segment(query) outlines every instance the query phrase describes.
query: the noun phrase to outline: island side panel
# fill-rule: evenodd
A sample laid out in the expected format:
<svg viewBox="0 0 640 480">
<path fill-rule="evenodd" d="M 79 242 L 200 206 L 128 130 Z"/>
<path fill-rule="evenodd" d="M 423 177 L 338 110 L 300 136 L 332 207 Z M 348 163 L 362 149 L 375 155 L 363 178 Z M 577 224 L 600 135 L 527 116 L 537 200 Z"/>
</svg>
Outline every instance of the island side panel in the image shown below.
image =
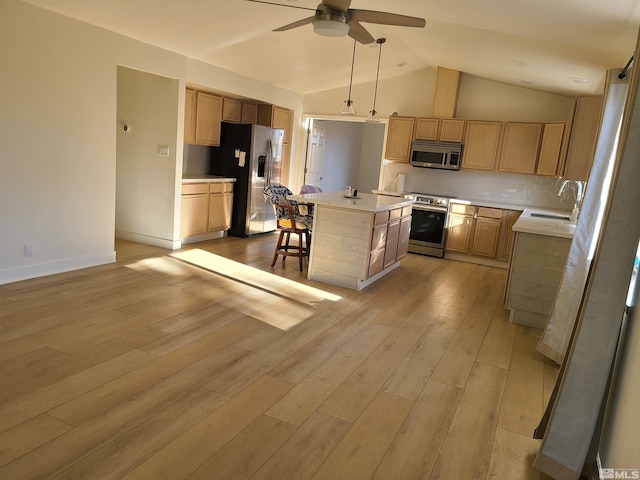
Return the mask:
<svg viewBox="0 0 640 480">
<path fill-rule="evenodd" d="M 369 255 L 373 222 L 373 213 L 368 211 L 345 209 L 320 204 L 316 206 L 312 238 L 312 245 L 309 264 L 308 278 L 312 280 L 353 289 L 358 289 L 361 280 L 366 278 L 369 259 Z"/>
</svg>

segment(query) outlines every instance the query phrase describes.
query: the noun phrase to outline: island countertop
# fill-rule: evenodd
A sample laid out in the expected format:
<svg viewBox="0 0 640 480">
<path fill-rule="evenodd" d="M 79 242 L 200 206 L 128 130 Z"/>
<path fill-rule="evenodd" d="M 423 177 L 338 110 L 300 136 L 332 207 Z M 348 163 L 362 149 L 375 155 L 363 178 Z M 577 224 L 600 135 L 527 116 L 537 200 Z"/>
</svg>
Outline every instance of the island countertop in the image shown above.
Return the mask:
<svg viewBox="0 0 640 480">
<path fill-rule="evenodd" d="M 309 203 L 347 209 L 374 212 L 379 212 L 400 207 L 408 206 L 413 204 L 413 200 L 395 197 L 385 196 L 363 193 L 359 193 L 357 198 L 345 197 L 343 192 L 323 192 L 318 193 L 295 195 L 289 195 L 287 198 L 301 202 Z"/>
<path fill-rule="evenodd" d="M 570 239 L 574 237 L 576 228 L 576 223 L 566 219 L 552 217 L 563 217 L 568 218 L 571 216 L 571 212 L 559 210 L 538 208 L 526 208 L 513 226 L 513 231 Z M 544 214 L 547 218 L 543 216 L 535 216 Z"/>
</svg>

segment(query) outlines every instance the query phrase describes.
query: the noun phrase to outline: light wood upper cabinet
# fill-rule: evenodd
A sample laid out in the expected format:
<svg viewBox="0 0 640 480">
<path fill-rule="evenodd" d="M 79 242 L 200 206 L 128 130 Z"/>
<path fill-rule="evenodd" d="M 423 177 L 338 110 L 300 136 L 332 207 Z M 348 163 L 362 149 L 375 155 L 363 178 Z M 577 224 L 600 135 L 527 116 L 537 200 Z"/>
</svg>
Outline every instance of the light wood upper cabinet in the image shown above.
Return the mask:
<svg viewBox="0 0 640 480">
<path fill-rule="evenodd" d="M 249 124 L 257 124 L 258 112 L 258 106 L 255 104 L 243 102 L 241 108 L 241 122 Z"/>
<path fill-rule="evenodd" d="M 184 133 L 184 143 L 195 143 L 196 119 L 196 92 L 186 88 L 185 98 Z"/>
<path fill-rule="evenodd" d="M 438 66 L 437 71 L 435 90 L 432 113 L 432 117 L 445 117 L 449 118 L 455 116 L 460 82 L 460 71 L 439 67 Z"/>
<path fill-rule="evenodd" d="M 196 109 L 196 132 L 195 139 L 196 143 L 200 144 L 216 146 L 220 146 L 220 133 L 222 117 L 222 111 L 223 101 L 222 97 L 202 92 L 197 92 Z"/>
<path fill-rule="evenodd" d="M 484 121 L 466 121 L 466 128 L 462 167 L 468 169 L 494 170 L 496 165 L 496 161 L 500 147 L 502 124 L 501 122 Z"/>
<path fill-rule="evenodd" d="M 414 131 L 415 117 L 390 116 L 389 118 L 386 147 L 385 150 L 385 157 L 388 161 L 408 163 Z"/>
<path fill-rule="evenodd" d="M 241 122 L 241 102 L 235 99 L 227 98 L 225 97 L 223 100 L 223 109 L 222 120 L 232 122 Z"/>
<path fill-rule="evenodd" d="M 566 122 L 558 122 L 556 123 L 548 123 L 544 125 L 541 144 L 536 171 L 537 175 L 555 176 L 559 173 L 559 169 L 563 163 L 563 154 L 566 154 L 565 143 L 565 136 Z"/>
<path fill-rule="evenodd" d="M 284 134 L 282 156 L 282 161 L 281 182 L 286 185 L 288 181 L 288 177 L 290 158 L 290 144 L 293 116 L 293 111 L 284 107 L 268 104 L 259 104 L 257 107 L 257 124 L 275 128 L 284 129 Z"/>
<path fill-rule="evenodd" d="M 538 123 L 525 123 L 507 122 L 505 126 L 499 165 L 499 170 L 504 172 L 527 173 L 535 173 L 536 169 L 536 164 L 542 131 L 542 125 Z"/>
<path fill-rule="evenodd" d="M 579 96 L 576 101 L 567 154 L 563 175 L 567 179 L 587 181 L 588 179 L 595 152 L 596 143 L 600 125 L 603 98 L 600 94 L 599 96 Z"/>
<path fill-rule="evenodd" d="M 462 143 L 463 139 L 465 123 L 464 119 L 441 119 L 440 122 L 439 140 L 445 142 Z"/>
<path fill-rule="evenodd" d="M 438 131 L 439 123 L 438 119 L 434 118 L 416 118 L 415 135 L 415 140 L 437 140 L 438 136 Z"/>
</svg>

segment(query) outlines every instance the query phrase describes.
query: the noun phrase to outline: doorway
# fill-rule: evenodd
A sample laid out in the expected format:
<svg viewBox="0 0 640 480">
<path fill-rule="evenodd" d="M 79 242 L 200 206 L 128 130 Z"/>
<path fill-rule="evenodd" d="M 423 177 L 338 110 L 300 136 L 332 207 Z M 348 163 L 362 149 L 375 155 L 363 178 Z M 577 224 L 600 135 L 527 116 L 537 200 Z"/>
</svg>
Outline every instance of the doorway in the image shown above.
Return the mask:
<svg viewBox="0 0 640 480">
<path fill-rule="evenodd" d="M 303 120 L 307 137 L 302 184 L 309 184 L 319 186 L 325 191 L 342 191 L 347 184 L 363 192 L 368 193 L 379 188 L 380 173 L 383 159 L 387 121 L 376 123 L 366 122 L 364 118 L 325 117 L 321 116 L 305 116 Z"/>
</svg>

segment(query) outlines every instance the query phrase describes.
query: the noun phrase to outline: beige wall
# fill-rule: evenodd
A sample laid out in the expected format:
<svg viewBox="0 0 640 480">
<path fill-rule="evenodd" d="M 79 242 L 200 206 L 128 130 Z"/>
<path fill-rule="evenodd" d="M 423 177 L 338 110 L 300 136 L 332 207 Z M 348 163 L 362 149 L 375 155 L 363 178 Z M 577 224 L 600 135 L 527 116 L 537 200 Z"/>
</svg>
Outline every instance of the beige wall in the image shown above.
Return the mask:
<svg viewBox="0 0 640 480">
<path fill-rule="evenodd" d="M 178 84 L 177 111 L 184 110 L 184 88 L 189 82 L 281 105 L 302 112 L 302 97 L 298 94 L 172 53 L 15 0 L 1 0 L 0 5 L 0 62 L 1 67 L 0 115 L 0 283 L 7 282 L 114 261 L 116 184 L 117 78 L 118 65 L 176 80 Z M 176 155 L 175 172 L 167 172 L 162 181 L 174 182 L 165 193 L 173 198 L 173 209 L 164 213 L 168 220 L 179 211 L 179 175 L 182 165 L 182 148 L 183 117 L 179 114 L 174 127 L 176 141 L 171 146 Z M 24 244 L 32 244 L 33 256 L 24 257 Z M 297 128 L 292 139 L 294 149 L 299 132 Z M 174 227 L 173 240 L 178 238 L 178 229 Z"/>
<path fill-rule="evenodd" d="M 179 223 L 175 221 L 174 203 L 174 186 L 176 182 L 176 146 L 179 142 L 177 124 L 180 113 L 178 109 L 179 81 L 123 67 L 117 67 L 116 181 L 116 237 L 169 248 L 179 248 L 179 242 L 174 245 L 174 228 Z M 169 146 L 169 156 L 159 156 L 156 151 L 159 145 Z M 130 130 L 124 132 L 125 123 Z"/>
<path fill-rule="evenodd" d="M 524 121 L 543 122 L 568 120 L 570 111 L 574 98 L 506 84 L 467 75 L 463 73 L 461 77 L 460 89 L 456 116 L 461 118 L 487 120 Z M 383 118 L 396 112 L 400 115 L 411 116 L 430 116 L 432 112 L 433 98 L 435 90 L 436 69 L 432 67 L 397 77 L 380 80 L 376 105 L 376 109 Z M 336 115 L 348 95 L 348 87 L 309 94 L 304 96 L 304 112 L 308 114 Z M 359 115 L 366 117 L 372 106 L 374 82 L 353 85 L 352 96 Z"/>
</svg>

